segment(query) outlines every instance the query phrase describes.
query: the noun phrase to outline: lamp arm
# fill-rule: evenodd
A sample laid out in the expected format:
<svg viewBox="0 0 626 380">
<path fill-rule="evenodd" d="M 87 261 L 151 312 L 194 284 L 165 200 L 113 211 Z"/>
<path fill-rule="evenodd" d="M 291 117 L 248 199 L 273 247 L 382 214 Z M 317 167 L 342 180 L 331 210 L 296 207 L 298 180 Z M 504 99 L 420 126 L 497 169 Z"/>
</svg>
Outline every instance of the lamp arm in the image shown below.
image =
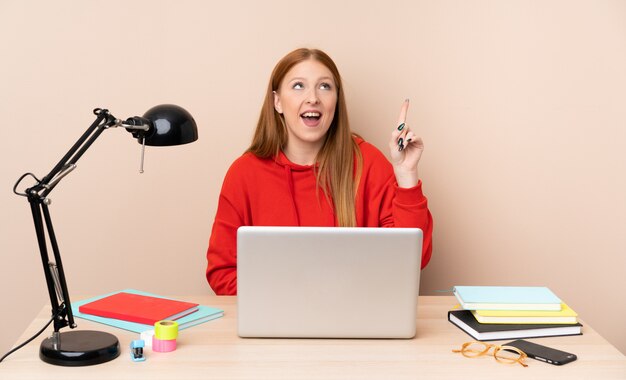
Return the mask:
<svg viewBox="0 0 626 380">
<path fill-rule="evenodd" d="M 72 147 L 52 170 L 34 187 L 28 190 L 42 191 L 41 196 L 45 198 L 61 180 L 64 177 L 76 168 L 76 163 L 102 133 L 105 129 L 121 126 L 125 128 L 135 136 L 145 134 L 150 128 L 149 122 L 145 121 L 135 124 L 127 124 L 132 121 L 129 119 L 125 122 L 112 116 L 107 109 L 94 109 L 94 113 L 98 116 L 94 122 Z M 136 116 L 133 120 L 140 120 Z"/>
<path fill-rule="evenodd" d="M 110 123 L 114 119 L 106 109 L 95 109 L 94 113 L 97 117 L 95 121 L 91 124 L 83 134 L 53 168 L 38 184 L 42 186 L 47 185 L 53 178 L 58 173 L 70 162 L 78 150 L 85 145 L 85 142 L 100 125 L 101 122 L 106 119 L 106 123 Z M 90 143 L 83 148 L 82 152 L 74 162 L 75 163 L 89 146 L 96 139 L 92 139 L 91 143 Z"/>
<path fill-rule="evenodd" d="M 61 257 L 48 206 L 51 202 L 47 196 L 60 181 L 64 177 L 76 167 L 76 163 L 106 128 L 121 125 L 120 120 L 116 119 L 106 109 L 95 109 L 96 119 L 50 172 L 33 186 L 25 190 L 25 194 L 30 204 L 43 268 L 54 318 L 54 331 L 58 332 L 61 328 L 68 326 L 72 328 L 76 328 L 71 307 L 71 302 L 65 276 Z M 50 261 L 50 256 L 48 250 L 48 239 L 52 250 L 54 261 Z"/>
<path fill-rule="evenodd" d="M 52 309 L 51 313 L 54 318 L 54 331 L 57 332 L 62 328 L 68 326 L 75 328 L 76 326 L 71 308 L 71 303 L 63 269 L 63 265 L 52 225 L 51 219 L 47 204 L 43 202 L 32 201 L 30 202 L 42 263 Z M 51 244 L 55 261 L 54 263 L 49 260 L 48 247 L 46 240 L 46 228 Z"/>
</svg>

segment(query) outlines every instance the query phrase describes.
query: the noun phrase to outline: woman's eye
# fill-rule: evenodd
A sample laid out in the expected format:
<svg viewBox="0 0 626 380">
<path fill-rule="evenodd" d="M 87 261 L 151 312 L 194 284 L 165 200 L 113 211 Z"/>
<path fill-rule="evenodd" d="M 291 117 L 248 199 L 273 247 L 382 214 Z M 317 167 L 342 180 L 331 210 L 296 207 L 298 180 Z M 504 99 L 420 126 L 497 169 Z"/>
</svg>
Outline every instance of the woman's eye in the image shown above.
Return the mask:
<svg viewBox="0 0 626 380">
<path fill-rule="evenodd" d="M 330 84 L 326 83 L 321 83 L 320 85 L 320 89 L 327 90 L 329 90 L 333 87 Z"/>
<path fill-rule="evenodd" d="M 292 88 L 295 89 L 303 89 L 304 87 L 303 83 L 301 82 L 297 82 L 293 84 Z"/>
</svg>

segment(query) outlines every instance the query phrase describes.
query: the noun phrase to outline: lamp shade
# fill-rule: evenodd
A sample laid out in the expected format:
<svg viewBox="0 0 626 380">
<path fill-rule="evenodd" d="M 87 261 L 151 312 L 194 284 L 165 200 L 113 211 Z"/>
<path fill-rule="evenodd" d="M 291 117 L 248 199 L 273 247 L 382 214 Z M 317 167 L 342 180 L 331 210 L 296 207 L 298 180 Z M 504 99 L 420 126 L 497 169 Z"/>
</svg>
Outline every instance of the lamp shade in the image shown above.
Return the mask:
<svg viewBox="0 0 626 380">
<path fill-rule="evenodd" d="M 142 117 L 150 122 L 150 128 L 145 135 L 145 144 L 149 146 L 168 146 L 185 144 L 196 141 L 198 138 L 197 124 L 191 114 L 180 106 L 169 104 L 158 105 L 148 110 Z M 139 139 L 140 144 L 142 139 Z"/>
</svg>

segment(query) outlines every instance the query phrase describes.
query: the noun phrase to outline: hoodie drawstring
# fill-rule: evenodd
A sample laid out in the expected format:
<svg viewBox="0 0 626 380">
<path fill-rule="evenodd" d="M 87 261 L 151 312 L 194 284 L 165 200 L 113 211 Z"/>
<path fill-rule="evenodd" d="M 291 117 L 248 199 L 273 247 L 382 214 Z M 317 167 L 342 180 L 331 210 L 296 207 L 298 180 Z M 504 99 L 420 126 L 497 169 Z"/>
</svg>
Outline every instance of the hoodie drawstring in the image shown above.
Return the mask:
<svg viewBox="0 0 626 380">
<path fill-rule="evenodd" d="M 295 193 L 294 186 L 292 170 L 289 166 L 290 165 L 286 165 L 284 166 L 287 178 L 289 191 L 291 197 L 292 207 L 294 215 L 296 222 L 296 226 L 300 226 L 300 221 L 299 216 L 296 205 L 295 198 Z"/>
</svg>

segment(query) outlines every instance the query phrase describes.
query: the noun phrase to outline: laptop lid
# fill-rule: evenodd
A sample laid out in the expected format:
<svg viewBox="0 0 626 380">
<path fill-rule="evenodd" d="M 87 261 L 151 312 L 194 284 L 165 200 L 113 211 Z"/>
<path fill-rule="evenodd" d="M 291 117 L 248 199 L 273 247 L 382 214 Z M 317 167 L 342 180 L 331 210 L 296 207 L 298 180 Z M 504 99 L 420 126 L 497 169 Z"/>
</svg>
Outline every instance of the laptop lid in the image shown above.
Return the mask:
<svg viewBox="0 0 626 380">
<path fill-rule="evenodd" d="M 415 336 L 422 244 L 422 230 L 415 228 L 276 227 L 245 227 L 238 228 L 237 240 L 238 260 L 238 335 L 243 337 L 364 338 L 411 338 Z"/>
</svg>

